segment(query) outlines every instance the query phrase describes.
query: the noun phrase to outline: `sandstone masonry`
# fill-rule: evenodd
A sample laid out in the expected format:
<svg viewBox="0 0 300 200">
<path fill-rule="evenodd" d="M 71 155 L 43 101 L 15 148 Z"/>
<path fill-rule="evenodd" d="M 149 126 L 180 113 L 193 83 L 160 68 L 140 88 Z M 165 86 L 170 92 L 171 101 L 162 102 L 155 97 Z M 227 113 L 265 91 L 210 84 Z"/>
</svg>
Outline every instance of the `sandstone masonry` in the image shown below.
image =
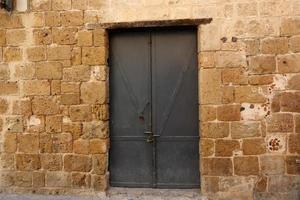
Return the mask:
<svg viewBox="0 0 300 200">
<path fill-rule="evenodd" d="M 99 28 L 89 29 L 87 25 L 108 22 L 132 22 L 146 20 L 213 18 L 212 23 L 205 25 L 200 25 L 198 30 L 200 131 L 201 192 L 210 199 L 285 199 L 298 200 L 300 195 L 300 165 L 295 163 L 300 158 L 300 4 L 298 0 L 158 0 L 129 1 L 113 0 L 30 0 L 28 12 L 14 12 L 10 15 L 0 10 L 0 184 L 1 191 L 10 192 L 54 194 L 104 192 L 108 187 L 109 114 L 108 67 L 108 32 Z"/>
</svg>

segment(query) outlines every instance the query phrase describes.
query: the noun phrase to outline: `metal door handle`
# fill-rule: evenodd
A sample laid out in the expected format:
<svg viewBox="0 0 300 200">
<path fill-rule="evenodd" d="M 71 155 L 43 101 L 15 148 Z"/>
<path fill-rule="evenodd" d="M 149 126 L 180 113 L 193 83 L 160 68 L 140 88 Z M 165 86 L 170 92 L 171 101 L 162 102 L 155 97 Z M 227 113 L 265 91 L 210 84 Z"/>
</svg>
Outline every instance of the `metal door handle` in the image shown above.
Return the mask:
<svg viewBox="0 0 300 200">
<path fill-rule="evenodd" d="M 157 135 L 149 135 L 146 140 L 149 144 L 150 143 L 154 142 L 154 139 L 161 136 Z"/>
</svg>

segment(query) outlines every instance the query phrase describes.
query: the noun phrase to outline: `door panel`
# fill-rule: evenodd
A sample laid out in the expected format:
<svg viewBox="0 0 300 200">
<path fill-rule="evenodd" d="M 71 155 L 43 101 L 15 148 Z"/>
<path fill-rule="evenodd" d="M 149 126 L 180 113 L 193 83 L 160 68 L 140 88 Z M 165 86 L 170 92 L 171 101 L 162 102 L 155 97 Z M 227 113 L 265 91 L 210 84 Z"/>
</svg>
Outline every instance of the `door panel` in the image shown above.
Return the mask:
<svg viewBox="0 0 300 200">
<path fill-rule="evenodd" d="M 115 35 L 111 35 L 110 46 L 113 51 L 111 53 L 110 88 L 110 121 L 111 143 L 110 160 L 111 186 L 126 186 L 136 187 L 143 186 L 148 187 L 152 185 L 152 145 L 145 142 L 145 137 L 144 132 L 151 127 L 150 123 L 151 118 L 150 113 L 150 60 L 149 33 L 141 32 L 126 32 Z"/>
<path fill-rule="evenodd" d="M 197 49 L 196 30 L 188 29 L 155 29 L 123 31 L 112 33 L 110 39 L 110 53 L 111 57 L 110 70 L 110 125 L 111 143 L 109 167 L 111 186 L 140 187 L 179 188 L 190 188 L 199 187 L 199 152 L 198 105 L 198 90 Z"/>
<path fill-rule="evenodd" d="M 196 54 L 197 50 L 197 45 L 196 35 L 194 30 L 163 31 L 156 31 L 152 36 L 152 86 L 153 90 L 152 94 L 153 102 L 153 129 L 155 134 L 160 135 L 157 139 L 156 147 L 157 155 L 156 161 L 157 171 L 157 187 L 166 187 L 170 186 L 178 188 L 184 188 L 199 187 L 199 163 L 198 149 L 199 145 L 198 112 L 198 98 L 197 79 L 198 75 Z"/>
</svg>

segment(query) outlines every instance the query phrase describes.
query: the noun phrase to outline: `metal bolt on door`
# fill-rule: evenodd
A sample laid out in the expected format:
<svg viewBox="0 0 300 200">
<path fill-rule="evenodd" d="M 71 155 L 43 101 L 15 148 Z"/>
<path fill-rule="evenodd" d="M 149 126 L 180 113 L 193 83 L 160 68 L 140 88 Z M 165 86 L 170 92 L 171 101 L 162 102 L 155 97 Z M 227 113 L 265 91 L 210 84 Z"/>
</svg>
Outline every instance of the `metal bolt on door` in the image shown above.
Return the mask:
<svg viewBox="0 0 300 200">
<path fill-rule="evenodd" d="M 109 168 L 110 172 L 110 182 L 111 186 L 132 187 L 177 188 L 199 188 L 199 140 L 198 117 L 198 81 L 196 28 L 169 28 L 167 29 L 137 29 L 113 31 L 110 35 L 110 60 L 110 125 L 111 143 Z"/>
</svg>

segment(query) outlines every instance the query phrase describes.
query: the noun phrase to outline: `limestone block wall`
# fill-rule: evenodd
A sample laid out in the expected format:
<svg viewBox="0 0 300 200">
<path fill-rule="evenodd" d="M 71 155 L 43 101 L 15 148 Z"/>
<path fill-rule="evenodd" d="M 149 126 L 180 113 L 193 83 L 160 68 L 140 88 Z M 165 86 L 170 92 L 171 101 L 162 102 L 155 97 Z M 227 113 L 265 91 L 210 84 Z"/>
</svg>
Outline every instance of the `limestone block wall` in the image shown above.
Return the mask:
<svg viewBox="0 0 300 200">
<path fill-rule="evenodd" d="M 25 12 L 13 12 L 11 16 L 3 11 L 0 12 L 0 128 L 1 132 L 0 177 L 0 187 L 3 191 L 49 193 L 90 193 L 96 191 L 104 191 L 107 187 L 108 170 L 107 165 L 109 143 L 108 116 L 108 68 L 107 63 L 108 51 L 107 32 L 102 29 L 89 30 L 87 25 L 108 22 L 132 22 L 144 20 L 152 20 L 213 18 L 210 24 L 199 26 L 198 46 L 199 58 L 199 90 L 200 120 L 201 190 L 204 195 L 213 199 L 299 199 L 300 183 L 300 165 L 295 162 L 300 158 L 300 0 L 294 0 L 47 0 L 30 0 L 29 10 Z"/>
</svg>

